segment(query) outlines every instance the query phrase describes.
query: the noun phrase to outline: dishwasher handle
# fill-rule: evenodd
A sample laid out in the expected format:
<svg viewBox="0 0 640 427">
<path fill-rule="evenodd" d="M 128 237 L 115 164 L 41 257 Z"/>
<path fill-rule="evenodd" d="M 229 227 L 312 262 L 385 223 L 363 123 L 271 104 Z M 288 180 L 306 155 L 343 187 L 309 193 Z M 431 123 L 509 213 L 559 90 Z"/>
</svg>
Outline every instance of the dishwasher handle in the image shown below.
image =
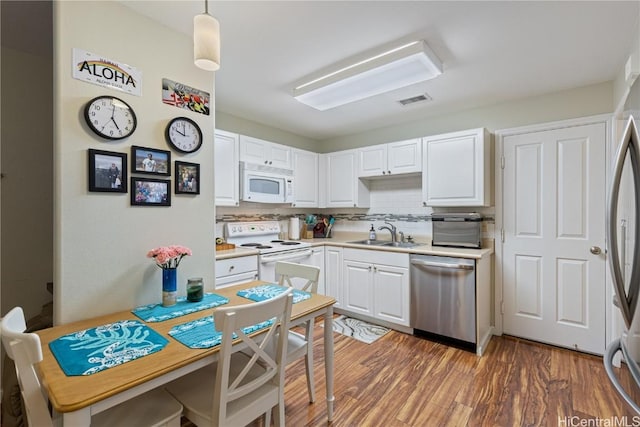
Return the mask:
<svg viewBox="0 0 640 427">
<path fill-rule="evenodd" d="M 467 264 L 456 264 L 441 262 L 427 261 L 415 260 L 411 260 L 411 264 L 413 265 L 431 267 L 435 267 L 452 269 L 467 270 L 473 270 L 475 266 Z"/>
</svg>

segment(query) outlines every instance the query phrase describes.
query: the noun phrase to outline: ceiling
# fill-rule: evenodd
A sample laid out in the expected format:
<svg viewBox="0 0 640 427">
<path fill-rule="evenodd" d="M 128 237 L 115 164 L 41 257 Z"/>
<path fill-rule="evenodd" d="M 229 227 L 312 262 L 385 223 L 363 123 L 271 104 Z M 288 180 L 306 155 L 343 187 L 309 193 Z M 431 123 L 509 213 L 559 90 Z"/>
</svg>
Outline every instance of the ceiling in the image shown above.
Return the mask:
<svg viewBox="0 0 640 427">
<path fill-rule="evenodd" d="M 477 107 L 613 80 L 623 68 L 632 46 L 640 15 L 639 1 L 552 1 L 469 1 L 209 1 L 209 12 L 219 20 L 221 28 L 221 69 L 216 72 L 216 110 L 316 140 L 323 140 Z M 292 96 L 292 89 L 302 78 L 334 63 L 387 43 L 423 38 L 443 62 L 444 73 L 435 79 L 326 111 L 318 111 L 296 101 Z M 193 16 L 204 11 L 204 0 L 118 0 L 123 4 L 188 36 L 192 36 Z M 396 101 L 425 93 L 433 100 L 403 107 Z"/>
<path fill-rule="evenodd" d="M 221 68 L 216 74 L 216 110 L 314 139 L 322 140 L 476 107 L 613 80 L 624 66 L 631 48 L 640 12 L 638 2 L 587 2 L 387 1 L 209 1 L 209 12 L 219 20 L 221 28 Z M 292 89 L 300 79 L 332 64 L 389 42 L 423 38 L 444 63 L 444 73 L 435 79 L 327 111 L 317 111 L 292 99 Z M 124 4 L 173 28 L 191 35 L 193 15 L 204 12 L 204 1 L 137 1 L 122 0 Z M 398 104 L 397 100 L 426 93 L 434 100 L 405 107 Z"/>
</svg>

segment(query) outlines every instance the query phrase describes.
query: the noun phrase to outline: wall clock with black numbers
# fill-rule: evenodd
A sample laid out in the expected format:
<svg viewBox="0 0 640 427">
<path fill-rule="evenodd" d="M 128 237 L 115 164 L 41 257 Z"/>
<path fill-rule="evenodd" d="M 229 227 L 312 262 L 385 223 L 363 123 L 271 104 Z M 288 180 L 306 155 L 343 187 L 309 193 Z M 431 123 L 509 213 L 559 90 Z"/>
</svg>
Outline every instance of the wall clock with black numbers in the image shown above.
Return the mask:
<svg viewBox="0 0 640 427">
<path fill-rule="evenodd" d="M 129 136 L 135 131 L 137 124 L 137 119 L 134 110 L 127 103 L 120 99 L 113 96 L 99 96 L 89 101 L 86 105 L 84 110 L 84 114 L 87 124 L 92 131 L 101 137 L 112 140 L 117 140 L 125 138 Z"/>
<path fill-rule="evenodd" d="M 165 136 L 168 143 L 171 147 L 182 153 L 193 153 L 200 149 L 203 140 L 201 129 L 195 121 L 185 117 L 178 117 L 171 120 L 167 126 Z"/>
</svg>

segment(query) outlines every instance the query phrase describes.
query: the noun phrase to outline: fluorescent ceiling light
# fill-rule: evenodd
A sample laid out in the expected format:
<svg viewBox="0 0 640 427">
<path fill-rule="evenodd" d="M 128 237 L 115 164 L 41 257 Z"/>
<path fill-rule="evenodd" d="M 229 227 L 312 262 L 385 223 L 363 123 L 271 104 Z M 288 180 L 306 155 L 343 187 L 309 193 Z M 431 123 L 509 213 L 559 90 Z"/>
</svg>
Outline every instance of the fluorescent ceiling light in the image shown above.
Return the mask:
<svg viewBox="0 0 640 427">
<path fill-rule="evenodd" d="M 322 111 L 434 78 L 442 73 L 442 63 L 424 41 L 418 40 L 383 52 L 363 60 L 341 68 L 297 86 L 294 90 L 294 98 L 300 102 Z"/>
</svg>

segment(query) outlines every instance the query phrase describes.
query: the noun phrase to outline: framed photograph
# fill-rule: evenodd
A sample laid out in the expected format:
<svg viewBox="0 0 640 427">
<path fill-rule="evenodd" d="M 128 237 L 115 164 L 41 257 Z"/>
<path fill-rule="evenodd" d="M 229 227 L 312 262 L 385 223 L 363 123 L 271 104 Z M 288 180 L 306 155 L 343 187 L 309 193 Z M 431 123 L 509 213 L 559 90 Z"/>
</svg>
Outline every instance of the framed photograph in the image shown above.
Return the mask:
<svg viewBox="0 0 640 427">
<path fill-rule="evenodd" d="M 169 151 L 137 146 L 131 146 L 131 153 L 132 157 L 131 172 L 134 173 L 141 173 L 157 175 L 170 176 L 171 174 L 170 166 L 171 160 L 171 152 Z"/>
<path fill-rule="evenodd" d="M 132 177 L 131 180 L 131 205 L 146 206 L 171 206 L 170 180 L 166 180 Z"/>
<path fill-rule="evenodd" d="M 88 149 L 88 179 L 90 192 L 106 192 L 127 193 L 127 154 L 93 149 Z"/>
<path fill-rule="evenodd" d="M 175 190 L 175 194 L 200 194 L 200 165 L 195 163 L 191 163 L 179 161 L 175 161 L 175 176 L 174 174 Z"/>
</svg>

